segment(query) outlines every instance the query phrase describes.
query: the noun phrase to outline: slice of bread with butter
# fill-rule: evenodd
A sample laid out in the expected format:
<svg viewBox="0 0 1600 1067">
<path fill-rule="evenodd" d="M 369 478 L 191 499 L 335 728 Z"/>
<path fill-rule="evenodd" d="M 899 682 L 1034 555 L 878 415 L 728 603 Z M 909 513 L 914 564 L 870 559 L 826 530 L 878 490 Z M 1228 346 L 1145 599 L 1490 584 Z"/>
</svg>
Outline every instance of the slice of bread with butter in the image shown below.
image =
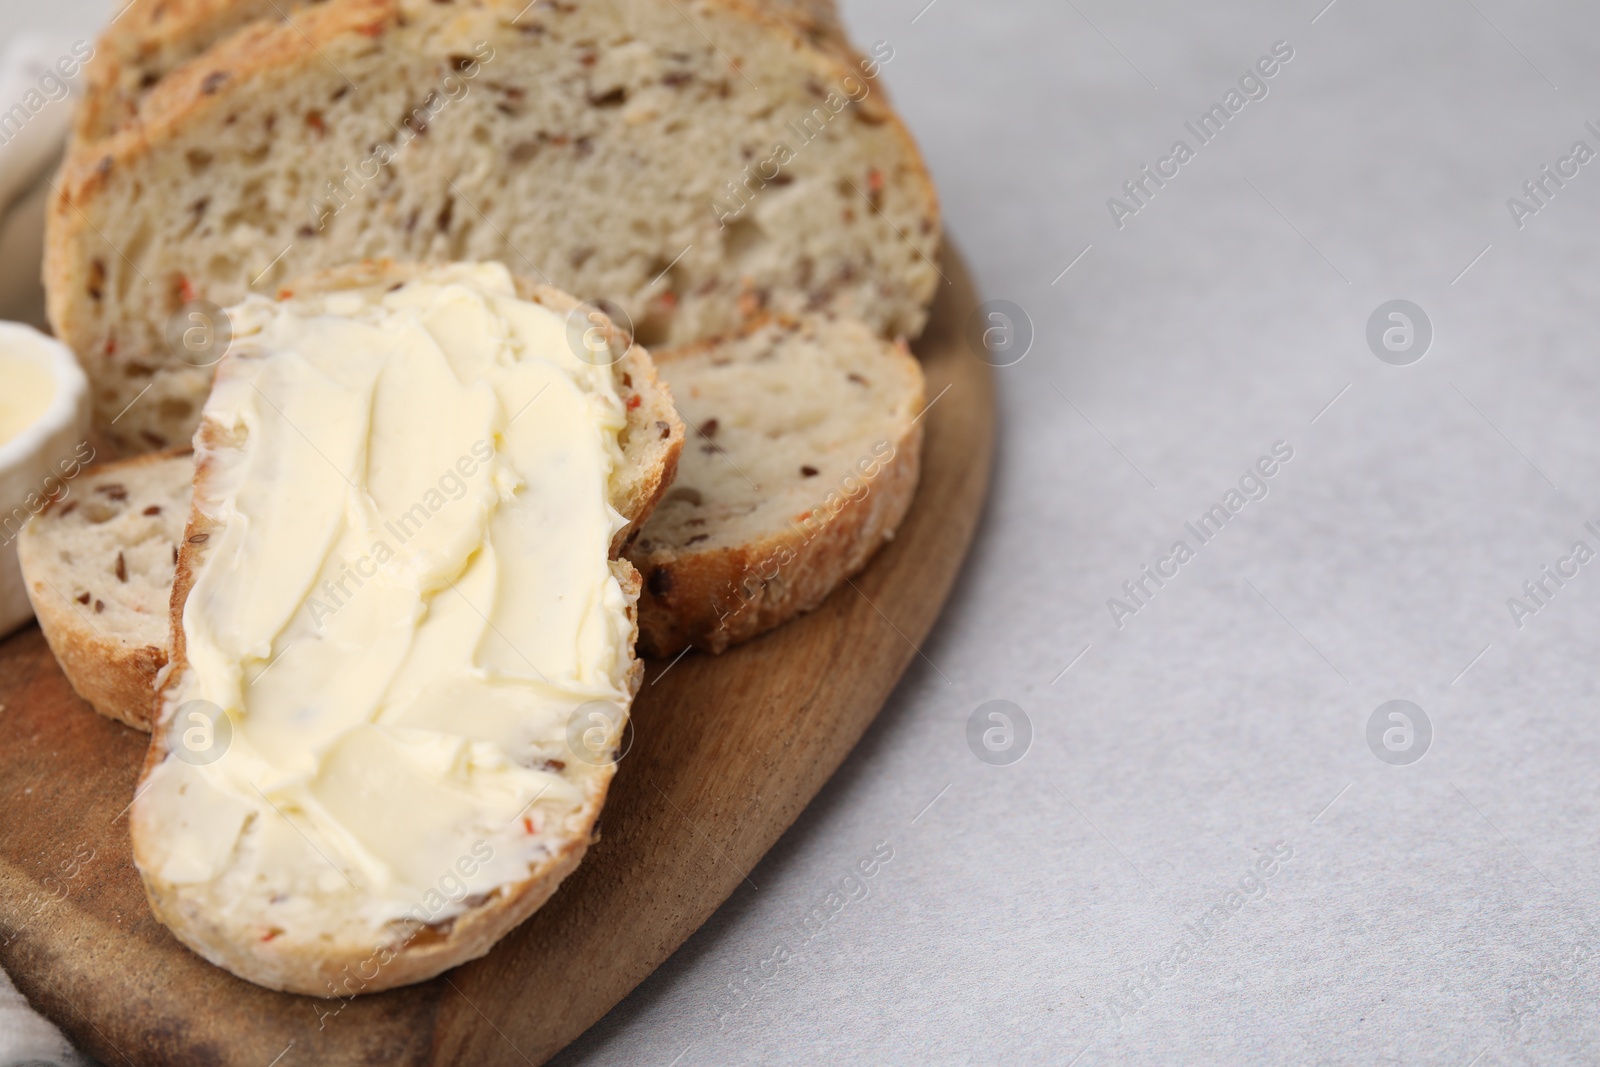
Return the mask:
<svg viewBox="0 0 1600 1067">
<path fill-rule="evenodd" d="M 277 302 L 254 297 L 230 310 L 234 333 L 195 437 L 195 491 L 172 596 L 173 657 L 159 688 L 157 725 L 130 816 L 134 855 L 156 916 L 198 954 L 246 979 L 277 990 L 341 998 L 422 980 L 483 953 L 547 899 L 589 847 L 642 668 L 633 654 L 639 575 L 620 554 L 672 478 L 684 431 L 647 354 L 590 307 L 549 288 L 517 282 L 498 264 L 425 267 L 367 264 L 296 285 Z"/>
</svg>

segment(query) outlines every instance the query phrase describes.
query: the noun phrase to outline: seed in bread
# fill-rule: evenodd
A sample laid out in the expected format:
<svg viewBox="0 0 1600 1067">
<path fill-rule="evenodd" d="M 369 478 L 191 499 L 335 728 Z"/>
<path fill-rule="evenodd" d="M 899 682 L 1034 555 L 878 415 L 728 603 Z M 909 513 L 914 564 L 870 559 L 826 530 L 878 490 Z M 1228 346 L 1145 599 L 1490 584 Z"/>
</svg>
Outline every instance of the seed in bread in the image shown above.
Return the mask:
<svg viewBox="0 0 1600 1067">
<path fill-rule="evenodd" d="M 545 901 L 586 852 L 614 770 L 614 754 L 642 668 L 633 655 L 638 574 L 616 555 L 670 480 L 683 430 L 644 350 L 569 296 L 538 286 L 516 289 L 503 266 L 361 269 L 303 286 L 282 303 L 258 299 L 231 309 L 237 330 L 197 432 L 195 490 L 172 599 L 174 650 L 146 767 L 130 813 L 134 855 L 156 915 L 195 951 L 243 978 L 274 989 L 344 997 L 422 980 L 483 953 Z"/>
<path fill-rule="evenodd" d="M 126 448 L 146 449 L 186 439 L 197 420 L 212 368 L 175 342 L 195 300 L 226 306 L 251 292 L 271 294 L 284 278 L 368 256 L 422 261 L 498 260 L 562 288 L 622 309 L 642 344 L 683 342 L 728 332 L 766 311 L 792 314 L 824 306 L 856 314 L 887 336 L 917 334 L 937 281 L 937 199 L 915 145 L 886 100 L 880 77 L 890 46 L 862 59 L 789 14 L 733 0 L 703 0 L 688 11 L 674 0 L 591 0 L 579 5 L 490 0 L 471 5 L 402 0 L 329 0 L 246 26 L 158 80 L 133 121 L 108 138 L 80 139 L 65 167 L 49 221 L 46 276 L 52 324 L 91 369 L 98 421 Z"/>
<path fill-rule="evenodd" d="M 154 709 L 154 680 L 168 659 L 169 603 L 179 544 L 189 510 L 193 460 L 185 448 L 94 466 L 68 484 L 67 493 L 27 523 L 18 538 L 17 551 L 28 593 L 44 635 L 75 690 L 101 714 L 149 732 Z"/>
<path fill-rule="evenodd" d="M 629 552 L 646 586 L 640 605 L 640 648 L 647 655 L 670 657 L 688 645 L 717 653 L 815 607 L 894 534 L 915 492 L 920 466 L 923 375 L 904 345 L 882 342 L 867 325 L 852 319 L 813 317 L 770 321 L 732 339 L 658 351 L 657 364 L 689 429 L 677 480 Z"/>
</svg>

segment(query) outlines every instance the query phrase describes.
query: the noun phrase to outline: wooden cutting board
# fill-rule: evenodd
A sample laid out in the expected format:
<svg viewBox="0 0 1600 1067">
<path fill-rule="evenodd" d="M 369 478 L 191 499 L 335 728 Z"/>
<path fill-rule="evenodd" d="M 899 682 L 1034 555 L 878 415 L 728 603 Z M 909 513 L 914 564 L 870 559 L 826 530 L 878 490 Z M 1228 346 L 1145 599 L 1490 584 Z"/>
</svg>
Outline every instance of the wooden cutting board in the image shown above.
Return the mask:
<svg viewBox="0 0 1600 1067">
<path fill-rule="evenodd" d="M 152 918 L 130 855 L 126 817 L 147 737 L 99 716 L 74 695 L 34 626 L 0 645 L 0 962 L 25 997 L 106 1065 L 293 1067 L 340 1064 L 540 1064 L 588 1028 L 665 960 L 728 897 L 831 776 L 871 722 L 929 631 L 961 565 L 983 506 L 991 459 L 994 418 L 991 369 L 972 354 L 963 336 L 976 299 L 959 257 L 946 253 L 940 297 L 918 349 L 929 383 L 922 485 L 897 539 L 814 613 L 718 658 L 692 652 L 674 664 L 652 662 L 634 708 L 635 738 L 619 767 L 602 820 L 602 839 L 547 904 L 485 956 L 424 984 L 341 1002 L 271 992 L 235 978 L 189 952 Z"/>
</svg>

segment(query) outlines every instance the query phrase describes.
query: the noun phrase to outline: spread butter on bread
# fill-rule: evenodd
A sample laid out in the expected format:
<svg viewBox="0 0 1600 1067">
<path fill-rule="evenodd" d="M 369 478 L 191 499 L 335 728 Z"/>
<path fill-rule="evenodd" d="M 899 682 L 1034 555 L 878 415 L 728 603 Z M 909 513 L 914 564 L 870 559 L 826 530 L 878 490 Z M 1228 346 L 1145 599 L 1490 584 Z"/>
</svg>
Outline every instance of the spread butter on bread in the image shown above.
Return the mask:
<svg viewBox="0 0 1600 1067">
<path fill-rule="evenodd" d="M 274 989 L 341 998 L 418 981 L 482 954 L 546 900 L 589 847 L 642 667 L 635 658 L 637 573 L 619 554 L 671 479 L 684 432 L 647 354 L 595 311 L 552 289 L 517 282 L 498 264 L 423 268 L 370 263 L 294 286 L 281 302 L 254 298 L 230 309 L 235 332 L 195 438 L 195 487 L 172 596 L 173 657 L 161 683 L 154 736 L 130 815 L 134 855 L 155 913 L 187 946 L 238 976 Z"/>
</svg>

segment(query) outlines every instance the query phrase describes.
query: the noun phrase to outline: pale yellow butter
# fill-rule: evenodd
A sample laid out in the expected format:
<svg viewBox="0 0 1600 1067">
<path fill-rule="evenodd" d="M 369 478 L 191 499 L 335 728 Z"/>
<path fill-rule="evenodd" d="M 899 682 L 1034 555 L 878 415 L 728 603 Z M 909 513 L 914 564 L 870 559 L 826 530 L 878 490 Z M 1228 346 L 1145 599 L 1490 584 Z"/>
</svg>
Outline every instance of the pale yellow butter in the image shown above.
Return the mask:
<svg viewBox="0 0 1600 1067">
<path fill-rule="evenodd" d="M 206 406 L 205 420 L 243 444 L 210 452 L 209 514 L 220 522 L 182 615 L 188 670 L 170 706 L 179 705 L 173 743 L 180 744 L 188 701 L 207 701 L 225 710 L 227 722 L 213 732 L 227 750 L 211 763 L 169 757 L 152 772 L 138 806 L 145 865 L 170 884 L 210 885 L 268 928 L 341 921 L 377 929 L 401 919 L 447 920 L 469 899 L 522 880 L 566 840 L 606 775 L 572 753 L 568 734 L 590 701 L 627 708 L 630 665 L 628 603 L 608 563 L 608 546 L 625 521 L 608 503 L 625 415 L 608 369 L 575 357 L 561 315 L 516 297 L 510 275 L 499 265 L 459 265 L 436 270 L 394 291 L 360 290 L 274 302 L 255 298 L 232 310 L 235 354 Z"/>
<path fill-rule="evenodd" d="M 50 363 L 33 352 L 20 349 L 21 342 L 13 341 L 14 347 L 0 347 L 0 447 L 8 443 L 39 421 L 49 409 L 57 393 Z"/>
</svg>

